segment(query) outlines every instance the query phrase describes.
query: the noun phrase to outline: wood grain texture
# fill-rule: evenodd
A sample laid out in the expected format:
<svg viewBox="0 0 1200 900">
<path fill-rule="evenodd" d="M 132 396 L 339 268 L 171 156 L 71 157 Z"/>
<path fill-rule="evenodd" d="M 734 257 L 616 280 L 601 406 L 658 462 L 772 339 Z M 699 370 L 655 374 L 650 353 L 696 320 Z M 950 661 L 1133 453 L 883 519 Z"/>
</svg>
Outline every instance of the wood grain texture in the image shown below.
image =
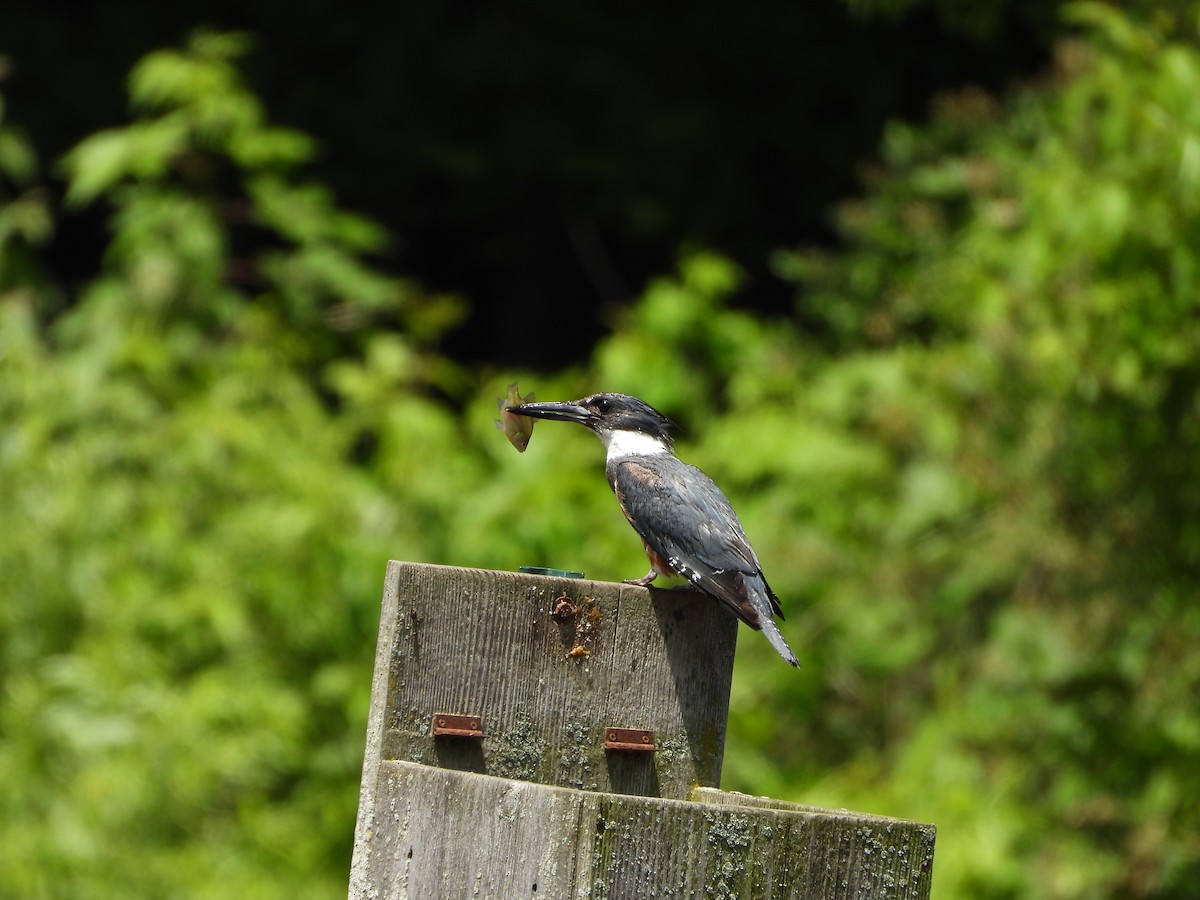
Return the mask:
<svg viewBox="0 0 1200 900">
<path fill-rule="evenodd" d="M 389 646 L 379 645 L 389 673 L 383 715 L 381 757 L 543 783 L 595 790 L 684 798 L 693 786 L 719 784 L 737 622 L 708 598 L 691 592 L 662 591 L 591 581 L 393 562 L 389 567 L 383 631 L 391 632 Z M 652 754 L 604 752 L 602 731 L 608 726 L 652 729 L 660 750 Z M 434 738 L 431 717 L 438 712 L 480 715 L 486 735 L 482 740 Z M 564 615 L 551 616 L 556 604 L 563 604 Z"/>
<path fill-rule="evenodd" d="M 735 619 L 704 596 L 588 581 L 391 562 L 386 575 L 349 894 L 350 898 L 565 897 L 891 898 L 921 900 L 929 895 L 934 836 L 933 826 L 720 792 L 719 784 L 736 628 Z M 653 729 L 658 753 L 604 753 L 601 742 L 607 725 Z M 435 712 L 481 715 L 486 738 L 433 738 L 430 723 Z M 575 612 L 557 621 L 549 614 L 562 597 Z"/>
<path fill-rule="evenodd" d="M 720 791 L 708 791 L 704 803 L 599 793 L 552 787 L 394 761 L 383 761 L 376 800 L 376 839 L 360 892 L 351 891 L 351 898 L 505 897 L 600 898 L 871 898 L 875 900 L 924 900 L 929 896 L 934 835 L 930 826 L 845 812 L 780 808 L 735 794 L 716 800 Z"/>
<path fill-rule="evenodd" d="M 361 780 L 349 885 L 349 898 L 376 896 L 375 887 L 369 879 L 368 864 L 376 859 L 374 851 L 383 843 L 385 836 L 375 833 L 376 811 L 375 807 L 381 760 L 384 726 L 390 674 L 386 661 L 390 659 L 395 640 L 398 593 L 399 566 L 389 563 L 385 575 L 381 606 L 381 615 L 366 735 L 363 770 Z"/>
</svg>

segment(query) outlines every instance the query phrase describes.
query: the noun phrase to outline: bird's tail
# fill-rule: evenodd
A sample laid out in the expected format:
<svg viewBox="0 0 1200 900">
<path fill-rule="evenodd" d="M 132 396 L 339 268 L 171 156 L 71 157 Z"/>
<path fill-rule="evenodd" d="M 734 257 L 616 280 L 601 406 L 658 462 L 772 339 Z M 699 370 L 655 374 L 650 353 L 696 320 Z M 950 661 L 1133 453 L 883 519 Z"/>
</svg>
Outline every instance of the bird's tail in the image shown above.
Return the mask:
<svg viewBox="0 0 1200 900">
<path fill-rule="evenodd" d="M 799 667 L 799 662 L 780 631 L 773 616 L 777 613 L 783 618 L 777 599 L 767 584 L 761 572 L 731 571 L 718 570 L 712 574 L 702 575 L 693 571 L 687 573 L 687 577 L 698 588 L 724 604 L 740 619 L 752 628 L 761 631 L 784 660 L 793 666 Z"/>
<path fill-rule="evenodd" d="M 761 619 L 761 631 L 783 659 L 794 667 L 799 667 L 799 661 L 783 636 L 774 620 L 764 615 Z"/>
</svg>

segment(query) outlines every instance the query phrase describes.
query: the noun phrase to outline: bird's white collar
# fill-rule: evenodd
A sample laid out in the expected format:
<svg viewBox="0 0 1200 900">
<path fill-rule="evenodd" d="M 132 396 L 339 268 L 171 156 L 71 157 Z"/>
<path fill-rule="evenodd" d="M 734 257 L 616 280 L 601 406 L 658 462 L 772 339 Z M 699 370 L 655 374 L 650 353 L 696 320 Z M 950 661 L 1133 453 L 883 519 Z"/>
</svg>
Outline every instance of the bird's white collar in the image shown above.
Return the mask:
<svg viewBox="0 0 1200 900">
<path fill-rule="evenodd" d="M 607 461 L 632 456 L 645 456 L 671 453 L 669 446 L 660 438 L 637 431 L 618 430 L 609 432 L 601 432 L 600 437 L 607 449 Z"/>
</svg>

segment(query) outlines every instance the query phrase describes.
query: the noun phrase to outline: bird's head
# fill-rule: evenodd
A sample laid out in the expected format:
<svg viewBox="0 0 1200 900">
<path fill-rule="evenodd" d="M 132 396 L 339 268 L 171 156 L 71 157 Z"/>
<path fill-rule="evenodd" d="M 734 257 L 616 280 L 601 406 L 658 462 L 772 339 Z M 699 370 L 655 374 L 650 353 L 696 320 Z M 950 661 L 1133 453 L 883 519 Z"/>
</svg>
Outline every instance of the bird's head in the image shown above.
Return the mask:
<svg viewBox="0 0 1200 900">
<path fill-rule="evenodd" d="M 570 402 L 543 402 L 507 407 L 507 412 L 542 419 L 575 422 L 592 430 L 612 453 L 614 439 L 631 449 L 625 452 L 634 452 L 633 447 L 640 446 L 642 453 L 670 452 L 672 445 L 671 431 L 676 427 L 670 419 L 640 399 L 621 393 L 601 392 Z"/>
</svg>

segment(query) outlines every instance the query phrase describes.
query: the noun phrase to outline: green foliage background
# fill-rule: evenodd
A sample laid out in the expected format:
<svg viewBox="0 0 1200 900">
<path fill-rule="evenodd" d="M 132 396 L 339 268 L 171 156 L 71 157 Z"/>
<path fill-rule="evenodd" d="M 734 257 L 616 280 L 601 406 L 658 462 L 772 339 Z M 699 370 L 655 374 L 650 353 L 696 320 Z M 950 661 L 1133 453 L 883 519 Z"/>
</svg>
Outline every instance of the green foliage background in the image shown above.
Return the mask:
<svg viewBox="0 0 1200 900">
<path fill-rule="evenodd" d="M 383 564 L 388 557 L 475 566 L 559 565 L 614 579 L 640 573 L 643 560 L 599 476 L 600 448 L 582 430 L 544 425 L 520 456 L 491 427 L 494 399 L 514 376 L 546 399 L 610 387 L 646 397 L 685 426 L 681 454 L 711 472 L 734 498 L 790 616 L 784 629 L 805 667 L 789 670 L 751 633 L 740 643 L 725 787 L 924 820 L 938 824 L 937 897 L 1189 897 L 1200 875 L 1200 608 L 1193 595 L 1200 559 L 1200 4 L 1180 3 L 1135 16 L 1093 3 L 1069 8 L 1079 28 L 1044 81 L 1000 100 L 969 92 L 943 99 L 928 126 L 892 125 L 862 196 L 839 209 L 843 251 L 780 250 L 774 264 L 797 284 L 795 317 L 764 321 L 731 305 L 740 274 L 716 252 L 694 252 L 649 289 L 587 361 L 575 364 L 550 342 L 529 345 L 530 363 L 556 375 L 464 370 L 437 350 L 459 307 L 381 269 L 387 236 L 304 178 L 310 139 L 272 125 L 237 73 L 242 37 L 200 33 L 184 52 L 153 53 L 131 74 L 132 123 L 88 137 L 62 161 L 71 202 L 108 209 L 113 236 L 97 277 L 82 286 L 58 284 L 36 252 L 60 215 L 41 186 L 38 157 L 16 125 L 0 117 L 0 873 L 12 897 L 331 896 L 345 890 Z"/>
</svg>

